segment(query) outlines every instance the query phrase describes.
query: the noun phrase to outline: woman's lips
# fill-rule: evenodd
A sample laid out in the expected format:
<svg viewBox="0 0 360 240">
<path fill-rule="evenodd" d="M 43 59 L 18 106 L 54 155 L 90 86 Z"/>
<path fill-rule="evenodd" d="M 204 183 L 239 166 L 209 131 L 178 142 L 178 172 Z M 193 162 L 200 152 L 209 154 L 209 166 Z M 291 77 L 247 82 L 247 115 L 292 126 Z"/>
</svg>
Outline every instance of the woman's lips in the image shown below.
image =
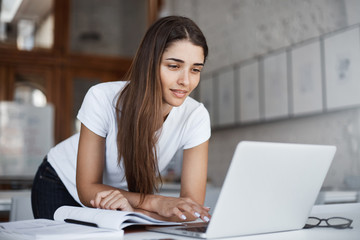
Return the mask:
<svg viewBox="0 0 360 240">
<path fill-rule="evenodd" d="M 185 97 L 188 91 L 184 90 L 176 89 L 169 89 L 172 91 L 173 95 L 177 96 L 175 97 L 181 98 Z"/>
</svg>

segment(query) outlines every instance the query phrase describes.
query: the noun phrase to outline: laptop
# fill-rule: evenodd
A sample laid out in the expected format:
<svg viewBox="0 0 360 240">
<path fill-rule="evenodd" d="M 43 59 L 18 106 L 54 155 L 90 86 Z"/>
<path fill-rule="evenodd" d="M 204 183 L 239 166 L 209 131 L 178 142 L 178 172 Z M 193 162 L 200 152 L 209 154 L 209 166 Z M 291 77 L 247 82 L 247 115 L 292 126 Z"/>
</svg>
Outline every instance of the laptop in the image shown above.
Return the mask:
<svg viewBox="0 0 360 240">
<path fill-rule="evenodd" d="M 283 231 L 296 230 L 303 228 L 312 209 L 332 161 L 336 150 L 336 146 L 283 143 L 257 142 L 246 141 L 238 143 L 212 215 L 210 222 L 204 226 L 199 226 L 205 223 L 188 223 L 180 226 L 162 227 L 147 227 L 148 230 L 153 231 L 202 238 L 216 238 L 240 236 Z"/>
</svg>

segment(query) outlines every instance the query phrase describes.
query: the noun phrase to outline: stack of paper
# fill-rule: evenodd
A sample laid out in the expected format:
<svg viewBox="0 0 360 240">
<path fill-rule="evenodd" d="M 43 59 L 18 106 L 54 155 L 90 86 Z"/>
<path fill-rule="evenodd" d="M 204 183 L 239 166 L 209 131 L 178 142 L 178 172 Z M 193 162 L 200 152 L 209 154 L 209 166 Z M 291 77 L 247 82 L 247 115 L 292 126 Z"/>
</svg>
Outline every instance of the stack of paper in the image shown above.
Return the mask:
<svg viewBox="0 0 360 240">
<path fill-rule="evenodd" d="M 73 224 L 64 222 L 56 221 L 45 219 L 37 219 L 33 220 L 29 220 L 19 221 L 12 222 L 0 223 L 0 240 L 13 240 L 17 239 L 26 240 L 61 240 L 68 239 L 66 240 L 75 239 L 105 239 L 103 240 L 112 239 L 122 239 L 124 234 L 124 230 L 113 230 L 94 227 L 86 226 L 78 224 Z"/>
</svg>

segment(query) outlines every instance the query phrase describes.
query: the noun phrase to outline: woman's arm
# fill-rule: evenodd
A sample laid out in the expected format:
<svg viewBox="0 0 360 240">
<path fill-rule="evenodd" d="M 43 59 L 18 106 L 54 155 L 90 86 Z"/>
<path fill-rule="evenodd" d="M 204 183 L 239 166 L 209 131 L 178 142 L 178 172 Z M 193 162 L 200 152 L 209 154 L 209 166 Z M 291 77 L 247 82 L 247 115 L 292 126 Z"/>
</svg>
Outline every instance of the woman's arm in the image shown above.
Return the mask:
<svg viewBox="0 0 360 240">
<path fill-rule="evenodd" d="M 200 145 L 196 146 L 196 147 L 184 150 L 183 157 L 183 162 L 181 178 L 181 188 L 180 197 L 185 198 L 191 199 L 201 205 L 203 205 L 205 200 L 206 190 L 207 177 L 208 157 L 208 140 Z M 208 214 L 209 208 L 202 208 L 201 210 L 205 209 L 206 211 L 200 211 L 201 217 L 204 221 L 208 221 L 210 219 L 210 215 Z"/>
<path fill-rule="evenodd" d="M 186 221 L 196 220 L 200 216 L 203 221 L 209 221 L 210 217 L 208 212 L 209 208 L 203 206 L 205 200 L 207 176 L 208 152 L 208 141 L 207 141 L 193 148 L 184 150 L 183 155 L 183 162 L 181 178 L 181 188 L 180 197 L 176 198 L 153 195 L 147 195 L 145 202 L 141 207 L 145 211 L 150 209 L 145 205 L 149 204 L 155 213 L 147 213 L 151 216 L 162 220 L 175 221 L 179 221 L 179 218 L 182 214 L 186 216 Z"/>
<path fill-rule="evenodd" d="M 80 201 L 87 206 L 93 206 L 92 200 L 96 198 L 94 197 L 101 192 L 101 196 L 108 199 L 115 194 L 118 189 L 103 184 L 102 182 L 105 157 L 105 138 L 102 137 L 94 133 L 82 124 L 81 126 L 79 143 L 77 160 L 76 181 L 77 189 Z M 121 208 L 124 210 L 131 210 L 130 206 L 124 205 L 124 198 L 119 202 L 123 203 L 111 204 L 115 201 L 103 201 L 103 207 L 114 209 Z M 118 196 L 119 200 L 122 196 Z"/>
<path fill-rule="evenodd" d="M 154 216 L 159 215 L 158 219 L 177 221 L 185 220 L 184 217 L 186 214 L 187 220 L 195 219 L 198 212 L 202 216 L 209 216 L 206 208 L 202 207 L 204 197 L 205 189 L 203 185 L 203 190 L 199 193 L 190 189 L 189 176 L 199 173 L 194 172 L 192 173 L 187 170 L 183 171 L 184 178 L 188 178 L 185 185 L 182 184 L 182 193 L 180 198 L 174 198 L 157 195 L 147 195 L 144 202 L 139 206 L 140 194 L 126 191 L 109 186 L 102 183 L 103 172 L 105 160 L 105 138 L 101 137 L 94 133 L 83 125 L 81 125 L 78 154 L 76 180 L 78 194 L 81 201 L 85 206 L 109 209 L 119 209 L 133 212 L 133 208 L 136 207 L 150 213 Z M 207 143 L 189 150 L 184 150 L 184 162 L 190 162 L 191 158 L 198 156 L 201 151 L 206 146 L 207 151 Z M 206 164 L 204 170 L 205 172 L 205 183 L 206 181 Z M 206 155 L 206 162 L 207 164 L 207 153 Z"/>
<path fill-rule="evenodd" d="M 193 148 L 184 150 L 183 155 L 183 164 L 181 178 L 181 190 L 179 198 L 175 198 L 160 196 L 148 195 L 145 201 L 145 206 L 147 200 L 152 201 L 152 205 L 159 217 L 155 215 L 148 215 L 164 220 L 175 221 L 173 217 L 171 217 L 172 213 L 176 214 L 178 216 L 182 214 L 186 215 L 186 221 L 194 220 L 200 216 L 202 220 L 209 221 L 210 217 L 208 212 L 209 208 L 203 206 L 206 192 L 207 173 L 208 153 L 208 141 L 207 141 Z M 171 216 L 166 218 L 160 216 Z M 141 207 L 146 210 L 148 207 Z"/>
<path fill-rule="evenodd" d="M 192 199 L 198 203 L 202 205 L 204 204 L 206 191 L 207 174 L 208 160 L 208 140 L 200 145 L 196 146 L 196 147 L 184 150 L 183 157 L 183 162 L 181 178 L 181 190 L 180 197 L 188 197 Z"/>
</svg>

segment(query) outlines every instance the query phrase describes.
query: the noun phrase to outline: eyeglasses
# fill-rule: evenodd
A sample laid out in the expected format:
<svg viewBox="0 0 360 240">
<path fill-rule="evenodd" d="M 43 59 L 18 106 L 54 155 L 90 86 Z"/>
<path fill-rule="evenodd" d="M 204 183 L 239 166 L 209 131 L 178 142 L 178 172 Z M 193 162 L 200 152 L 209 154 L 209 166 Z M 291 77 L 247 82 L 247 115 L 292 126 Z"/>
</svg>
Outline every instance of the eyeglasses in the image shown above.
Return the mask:
<svg viewBox="0 0 360 240">
<path fill-rule="evenodd" d="M 341 217 L 333 217 L 325 219 L 321 219 L 316 217 L 309 217 L 307 222 L 304 228 L 324 227 L 330 227 L 340 229 L 352 228 L 351 225 L 353 221 L 353 220 Z M 323 222 L 327 223 L 325 224 L 327 225 L 319 225 Z"/>
</svg>

